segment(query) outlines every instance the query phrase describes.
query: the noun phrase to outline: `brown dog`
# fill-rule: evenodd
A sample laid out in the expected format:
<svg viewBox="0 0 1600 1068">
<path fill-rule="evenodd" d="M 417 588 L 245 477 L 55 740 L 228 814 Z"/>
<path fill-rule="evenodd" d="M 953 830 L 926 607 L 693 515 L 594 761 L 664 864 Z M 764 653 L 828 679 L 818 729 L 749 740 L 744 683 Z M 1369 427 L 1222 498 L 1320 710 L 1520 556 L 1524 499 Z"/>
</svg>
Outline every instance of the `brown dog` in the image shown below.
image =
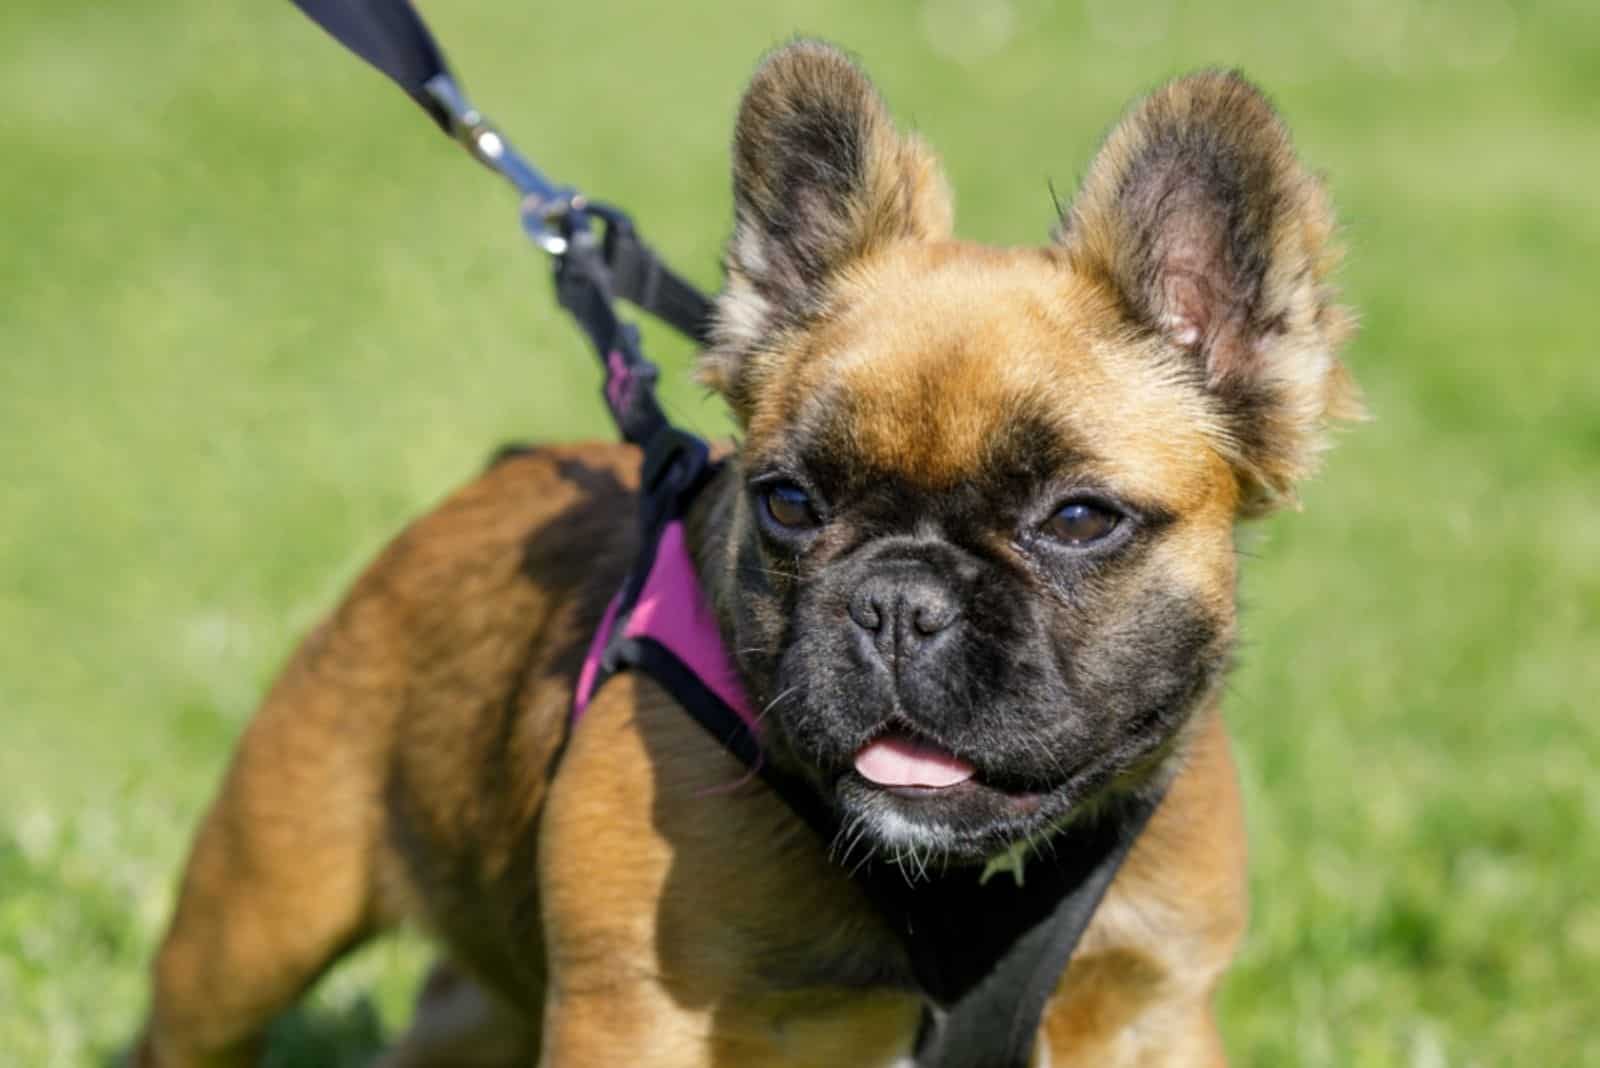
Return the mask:
<svg viewBox="0 0 1600 1068">
<path fill-rule="evenodd" d="M 1022 856 L 1107 795 L 1171 785 L 1099 910 L 1048 1008 L 1038 1059 L 1056 1065 L 1220 1065 L 1210 999 L 1245 924 L 1244 852 L 1238 798 L 1216 696 L 1235 630 L 1235 523 L 1281 503 L 1315 464 L 1329 419 L 1358 413 L 1355 391 L 1334 354 L 1351 325 L 1330 294 L 1332 216 L 1323 188 L 1296 160 L 1286 130 L 1259 92 L 1234 74 L 1203 73 L 1174 82 L 1139 103 L 1111 134 L 1049 247 L 999 251 L 952 240 L 950 202 L 936 159 L 920 141 L 897 132 L 863 74 L 831 48 L 800 42 L 770 56 L 746 93 L 735 140 L 735 218 L 716 342 L 703 358 L 702 377 L 732 405 L 744 438 L 688 518 L 690 547 L 762 726 L 767 757 L 812 785 L 864 852 L 958 868 Z M 397 538 L 300 649 L 250 726 L 193 849 L 173 924 L 155 964 L 154 1010 L 135 1059 L 149 1067 L 248 1063 L 266 1024 L 346 949 L 404 919 L 435 935 L 444 954 L 391 1065 L 872 1065 L 893 1063 L 909 1050 L 921 1005 L 902 979 L 904 950 L 816 835 L 643 675 L 619 675 L 569 732 L 574 682 L 586 646 L 633 553 L 636 452 L 605 445 L 543 448 L 508 457 Z"/>
</svg>

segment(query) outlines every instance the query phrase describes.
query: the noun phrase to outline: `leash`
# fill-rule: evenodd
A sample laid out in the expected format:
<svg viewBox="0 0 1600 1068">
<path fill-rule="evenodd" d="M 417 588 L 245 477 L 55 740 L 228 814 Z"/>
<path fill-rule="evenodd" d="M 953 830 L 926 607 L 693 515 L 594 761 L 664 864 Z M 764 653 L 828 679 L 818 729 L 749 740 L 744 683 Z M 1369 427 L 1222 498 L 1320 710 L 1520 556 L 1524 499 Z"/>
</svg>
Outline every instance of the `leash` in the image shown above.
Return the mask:
<svg viewBox="0 0 1600 1068">
<path fill-rule="evenodd" d="M 574 719 L 606 677 L 629 668 L 650 674 L 715 738 L 773 789 L 826 843 L 839 829 L 833 814 L 812 789 L 764 761 L 753 717 L 741 695 L 683 541 L 681 520 L 693 498 L 717 472 L 704 441 L 670 424 L 656 399 L 657 367 L 643 355 L 637 327 L 617 314 L 618 299 L 651 314 L 702 345 L 710 341 L 713 303 L 661 261 L 622 211 L 548 179 L 469 101 L 409 0 L 291 0 L 329 34 L 400 86 L 444 132 L 517 190 L 521 226 L 528 238 L 551 257 L 557 302 L 576 319 L 602 364 L 605 403 L 624 440 L 643 449 L 640 496 L 641 550 L 596 635 L 575 694 Z M 1105 892 L 1161 799 L 1160 791 L 1126 798 L 1062 831 L 1013 883 L 1005 874 L 990 883 L 971 870 L 915 885 L 894 865 L 871 862 L 851 874 L 900 939 L 926 1004 L 915 1047 L 915 1068 L 1028 1068 L 1047 1003 Z"/>
<path fill-rule="evenodd" d="M 660 408 L 654 389 L 660 372 L 642 353 L 637 327 L 618 316 L 615 301 L 622 299 L 704 345 L 710 338 L 713 304 L 692 284 L 670 269 L 641 238 L 629 217 L 614 206 L 590 199 L 573 187 L 557 184 L 540 171 L 471 103 L 447 65 L 442 52 L 409 0 L 293 0 L 296 6 L 343 45 L 392 80 L 475 159 L 507 181 L 518 193 L 520 225 L 528 238 L 552 258 L 557 301 L 577 320 L 603 366 L 605 401 L 623 439 L 645 450 L 647 482 L 657 482 L 673 471 L 684 455 L 704 450 L 704 444 L 672 427 Z"/>
</svg>

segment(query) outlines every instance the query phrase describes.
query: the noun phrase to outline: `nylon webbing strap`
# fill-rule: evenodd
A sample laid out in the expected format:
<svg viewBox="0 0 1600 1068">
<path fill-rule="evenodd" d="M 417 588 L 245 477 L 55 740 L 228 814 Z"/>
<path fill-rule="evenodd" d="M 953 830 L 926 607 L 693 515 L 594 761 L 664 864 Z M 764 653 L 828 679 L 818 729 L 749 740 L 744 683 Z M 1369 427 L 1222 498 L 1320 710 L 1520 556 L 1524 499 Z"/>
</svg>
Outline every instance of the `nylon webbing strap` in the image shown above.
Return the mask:
<svg viewBox="0 0 1600 1068">
<path fill-rule="evenodd" d="M 408 0 L 293 0 L 297 7 L 358 56 L 371 63 L 413 97 L 441 127 L 483 163 L 509 180 L 522 196 L 522 222 L 529 236 L 554 257 L 558 302 L 575 317 L 590 340 L 605 372 L 605 401 L 624 439 L 646 448 L 670 429 L 654 393 L 658 370 L 642 353 L 636 328 L 618 318 L 614 304 L 618 297 L 657 317 L 702 345 L 710 340 L 714 304 L 694 286 L 666 266 L 641 238 L 625 213 L 551 182 L 468 104 L 446 66 L 441 51 Z M 595 220 L 603 224 L 603 236 L 596 233 Z"/>
<path fill-rule="evenodd" d="M 641 239 L 626 216 L 606 209 L 607 228 L 603 248 L 615 294 L 673 327 L 700 344 L 711 342 L 713 303 L 693 285 L 671 270 Z"/>
<path fill-rule="evenodd" d="M 641 351 L 637 329 L 617 316 L 614 301 L 623 298 L 703 344 L 711 335 L 712 302 L 688 282 L 670 270 L 640 238 L 626 214 L 551 183 L 467 104 L 446 66 L 440 49 L 408 0 L 292 0 L 304 12 L 349 49 L 387 75 L 418 102 L 440 126 L 484 163 L 508 178 L 522 195 L 522 219 L 529 236 L 554 256 L 557 298 L 588 336 L 605 373 L 604 398 L 623 439 L 662 455 L 673 433 L 654 393 L 659 372 Z M 603 239 L 596 233 L 595 220 L 603 222 Z"/>
<path fill-rule="evenodd" d="M 446 133 L 451 133 L 451 120 L 446 111 L 423 87 L 429 80 L 448 71 L 441 52 L 410 3 L 405 0 L 292 0 L 295 5 L 337 40 L 392 80 L 417 102 Z"/>
<path fill-rule="evenodd" d="M 1122 812 L 1085 834 L 1066 833 L 1056 847 L 1064 867 L 1059 899 L 1045 917 L 1031 926 L 1001 955 L 990 971 L 947 1010 L 930 1009 L 925 1015 L 915 1057 L 916 1068 L 1029 1068 L 1048 1000 L 1055 991 L 1090 920 L 1146 823 L 1161 801 L 1159 796 L 1152 799 L 1134 798 L 1124 804 Z M 1024 872 L 1028 880 L 1045 874 L 1034 867 L 1056 862 L 1037 857 Z M 1005 908 L 1003 901 L 990 902 L 990 908 Z"/>
</svg>

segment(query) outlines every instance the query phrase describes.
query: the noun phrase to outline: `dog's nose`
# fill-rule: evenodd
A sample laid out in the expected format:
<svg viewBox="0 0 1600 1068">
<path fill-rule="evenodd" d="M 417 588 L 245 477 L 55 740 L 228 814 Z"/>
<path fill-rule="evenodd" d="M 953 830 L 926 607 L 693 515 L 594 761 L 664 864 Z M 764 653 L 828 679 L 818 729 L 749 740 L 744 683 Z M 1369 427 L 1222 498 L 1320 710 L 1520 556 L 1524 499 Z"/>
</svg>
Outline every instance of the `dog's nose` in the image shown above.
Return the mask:
<svg viewBox="0 0 1600 1068">
<path fill-rule="evenodd" d="M 960 616 L 959 604 L 945 585 L 931 576 L 892 573 L 871 576 L 861 583 L 848 602 L 848 613 L 868 645 L 880 658 L 891 663 L 924 655 L 939 643 Z"/>
</svg>

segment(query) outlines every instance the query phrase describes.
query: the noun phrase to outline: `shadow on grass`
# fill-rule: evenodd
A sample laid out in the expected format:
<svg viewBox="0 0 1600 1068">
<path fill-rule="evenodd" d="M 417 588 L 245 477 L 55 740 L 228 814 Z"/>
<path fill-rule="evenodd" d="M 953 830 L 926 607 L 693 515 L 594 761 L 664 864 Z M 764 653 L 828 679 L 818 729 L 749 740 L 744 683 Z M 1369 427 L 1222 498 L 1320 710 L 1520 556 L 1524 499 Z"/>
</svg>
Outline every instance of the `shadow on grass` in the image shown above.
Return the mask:
<svg viewBox="0 0 1600 1068">
<path fill-rule="evenodd" d="M 379 1013 L 369 998 L 363 997 L 352 1004 L 336 1010 L 314 1005 L 299 1005 L 277 1021 L 269 1031 L 267 1052 L 261 1068 L 359 1068 L 370 1063 L 385 1045 Z"/>
<path fill-rule="evenodd" d="M 364 997 L 353 1004 L 337 1010 L 315 1005 L 298 1005 L 276 1021 L 269 1030 L 265 1053 L 260 1062 L 260 1068 L 362 1068 L 372 1062 L 386 1045 L 379 1015 L 370 999 Z M 120 1050 L 101 1059 L 100 1068 L 124 1068 L 128 1050 Z"/>
</svg>

